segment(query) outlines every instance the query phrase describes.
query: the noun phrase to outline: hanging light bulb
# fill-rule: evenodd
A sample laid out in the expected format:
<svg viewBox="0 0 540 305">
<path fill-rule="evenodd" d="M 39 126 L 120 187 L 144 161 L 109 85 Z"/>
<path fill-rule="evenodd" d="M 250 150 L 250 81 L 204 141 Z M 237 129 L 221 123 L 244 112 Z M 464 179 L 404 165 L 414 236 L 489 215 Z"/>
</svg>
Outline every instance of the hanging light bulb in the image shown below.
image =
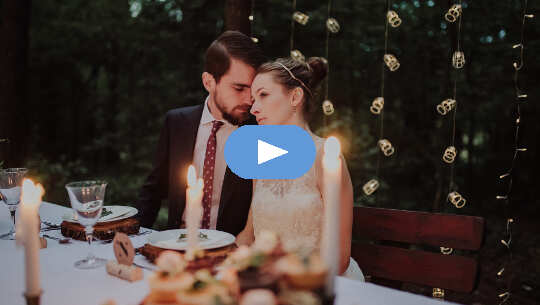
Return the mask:
<svg viewBox="0 0 540 305">
<path fill-rule="evenodd" d="M 326 26 L 328 30 L 329 31 L 335 34 L 336 32 L 337 34 L 340 30 L 340 26 L 337 20 L 333 18 L 329 18 L 328 20 L 327 18 Z"/>
<path fill-rule="evenodd" d="M 293 19 L 298 23 L 302 25 L 306 25 L 309 20 L 309 16 L 301 12 L 297 11 L 293 13 Z"/>
<path fill-rule="evenodd" d="M 387 19 L 390 25 L 395 28 L 400 26 L 398 25 L 400 25 L 402 21 L 396 12 L 392 10 L 389 10 L 387 13 Z"/>
<path fill-rule="evenodd" d="M 325 100 L 322 105 L 323 111 L 324 114 L 328 116 L 332 115 L 334 112 L 335 111 L 333 103 L 329 100 Z"/>
</svg>

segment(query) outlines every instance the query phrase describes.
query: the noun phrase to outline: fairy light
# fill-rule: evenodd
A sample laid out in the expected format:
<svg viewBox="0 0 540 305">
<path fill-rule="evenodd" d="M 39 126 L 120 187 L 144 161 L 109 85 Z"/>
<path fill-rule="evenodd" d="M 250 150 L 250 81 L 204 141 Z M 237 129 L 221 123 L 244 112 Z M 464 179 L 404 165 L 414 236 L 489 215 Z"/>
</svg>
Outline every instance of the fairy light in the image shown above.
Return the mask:
<svg viewBox="0 0 540 305">
<path fill-rule="evenodd" d="M 392 54 L 388 54 L 389 31 L 389 27 L 395 28 L 399 26 L 402 21 L 396 11 L 390 9 L 391 5 L 390 0 L 386 0 L 385 7 L 386 13 L 384 17 L 385 21 L 384 42 L 384 53 L 381 62 L 381 78 L 380 95 L 374 99 L 370 107 L 370 111 L 377 116 L 377 123 L 379 131 L 379 140 L 377 143 L 381 151 L 377 155 L 377 160 L 375 178 L 368 181 L 363 187 L 364 193 L 369 196 L 375 191 L 376 191 L 380 184 L 378 181 L 380 176 L 381 166 L 381 160 L 382 156 L 389 157 L 395 152 L 395 149 L 389 140 L 384 138 L 384 122 L 385 88 L 385 77 L 386 69 L 392 72 L 396 71 L 400 66 L 398 59 Z"/>
<path fill-rule="evenodd" d="M 447 22 L 456 24 L 457 30 L 456 48 L 453 53 L 451 61 L 454 69 L 455 70 L 453 82 L 453 97 L 445 100 L 435 107 L 440 115 L 444 116 L 452 111 L 451 139 L 450 143 L 445 149 L 442 157 L 442 161 L 450 165 L 450 180 L 448 189 L 449 189 L 446 200 L 452 204 L 457 208 L 462 208 L 466 205 L 466 200 L 462 195 L 457 192 L 455 182 L 455 159 L 457 155 L 457 149 L 455 144 L 456 132 L 456 120 L 458 104 L 457 99 L 457 84 L 458 74 L 465 64 L 465 57 L 464 53 L 461 49 L 461 29 L 463 14 L 462 5 L 462 1 L 460 0 L 457 3 L 453 4 L 444 16 Z"/>
<path fill-rule="evenodd" d="M 507 272 L 512 263 L 512 226 L 516 220 L 510 216 L 511 194 L 513 185 L 514 171 L 519 154 L 528 150 L 519 144 L 519 132 L 521 121 L 521 103 L 526 102 L 528 96 L 519 85 L 519 73 L 524 65 L 524 57 L 525 41 L 524 36 L 526 20 L 535 16 L 527 13 L 528 0 L 524 0 L 522 10 L 522 15 L 520 37 L 520 43 L 512 45 L 512 49 L 519 49 L 517 60 L 513 61 L 514 72 L 513 81 L 514 85 L 516 110 L 515 128 L 513 150 L 513 155 L 510 168 L 498 177 L 502 181 L 508 180 L 507 189 L 505 195 L 497 195 L 496 199 L 504 202 L 504 206 L 506 218 L 506 222 L 505 237 L 499 241 L 506 249 L 508 253 L 508 258 L 504 265 L 500 269 L 497 273 L 497 277 L 502 278 Z M 499 293 L 500 304 L 507 303 L 511 296 L 512 275 L 508 275 L 506 282 L 506 291 Z"/>
<path fill-rule="evenodd" d="M 250 26 L 252 34 L 252 36 L 251 38 L 254 43 L 258 43 L 259 41 L 257 37 L 253 34 L 254 24 L 254 14 L 255 0 L 252 0 L 251 3 L 251 11 L 249 16 L 248 17 L 248 18 L 250 22 Z"/>
<path fill-rule="evenodd" d="M 325 53 L 325 59 L 327 60 L 328 70 L 324 85 L 324 100 L 322 106 L 324 115 L 323 122 L 325 129 L 328 125 L 328 117 L 335 113 L 335 107 L 333 103 L 329 98 L 329 90 L 330 68 L 330 64 L 328 63 L 329 55 L 330 33 L 332 32 L 337 33 L 339 30 L 339 23 L 333 18 L 331 18 L 332 0 L 328 0 L 327 13 L 326 30 Z M 338 31 L 334 32 L 336 24 L 337 26 L 337 30 Z M 331 109 L 331 111 L 327 110 Z"/>
<path fill-rule="evenodd" d="M 294 18 L 291 18 L 291 22 L 290 39 L 290 51 L 292 52 L 294 49 L 294 40 L 295 26 L 295 22 L 296 22 Z M 292 13 L 293 15 L 296 11 L 296 0 L 292 0 Z"/>
<path fill-rule="evenodd" d="M 455 161 L 457 154 L 457 150 L 455 144 L 456 131 L 457 99 L 457 81 L 458 71 L 464 67 L 465 63 L 465 55 L 461 48 L 461 29 L 463 13 L 462 10 L 462 1 L 452 5 L 444 15 L 444 19 L 449 23 L 457 23 L 457 39 L 456 48 L 452 55 L 451 62 L 452 66 L 455 70 L 453 82 L 453 97 L 446 99 L 436 106 L 436 110 L 442 117 L 452 112 L 451 142 L 444 151 L 442 157 L 442 161 L 450 166 L 450 180 L 446 200 L 456 208 L 460 209 L 464 207 L 467 201 L 461 194 L 456 191 L 456 187 L 454 182 L 455 176 Z M 433 297 L 444 298 L 444 289 L 440 288 L 433 288 Z M 451 255 L 454 248 L 440 247 L 440 252 L 445 255 Z"/>
</svg>

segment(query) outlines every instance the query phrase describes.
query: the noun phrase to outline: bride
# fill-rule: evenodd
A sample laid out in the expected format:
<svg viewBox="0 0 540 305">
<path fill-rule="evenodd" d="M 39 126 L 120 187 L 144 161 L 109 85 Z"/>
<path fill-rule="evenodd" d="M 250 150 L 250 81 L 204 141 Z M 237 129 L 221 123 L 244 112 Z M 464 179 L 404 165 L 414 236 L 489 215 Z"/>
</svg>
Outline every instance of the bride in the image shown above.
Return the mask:
<svg viewBox="0 0 540 305">
<path fill-rule="evenodd" d="M 324 140 L 312 133 L 307 122 L 311 108 L 313 108 L 314 92 L 321 80 L 326 76 L 328 69 L 326 61 L 322 58 L 312 57 L 305 63 L 288 58 L 282 58 L 263 64 L 258 70 L 251 87 L 254 103 L 250 111 L 256 118 L 259 125 L 269 124 L 276 125 L 296 125 L 304 129 L 312 136 L 317 151 L 315 163 L 309 171 L 300 178 L 285 180 L 278 179 L 253 181 L 253 194 L 251 208 L 246 226 L 236 239 L 238 244 L 251 244 L 262 231 L 273 231 L 279 235 L 285 250 L 307 255 L 315 251 L 319 251 L 322 234 L 324 208 L 325 204 L 322 198 L 322 157 Z M 353 192 L 351 179 L 342 155 L 343 173 L 341 190 L 342 198 L 340 216 L 340 274 L 353 279 L 365 280 L 357 263 L 350 257 L 352 228 Z"/>
</svg>

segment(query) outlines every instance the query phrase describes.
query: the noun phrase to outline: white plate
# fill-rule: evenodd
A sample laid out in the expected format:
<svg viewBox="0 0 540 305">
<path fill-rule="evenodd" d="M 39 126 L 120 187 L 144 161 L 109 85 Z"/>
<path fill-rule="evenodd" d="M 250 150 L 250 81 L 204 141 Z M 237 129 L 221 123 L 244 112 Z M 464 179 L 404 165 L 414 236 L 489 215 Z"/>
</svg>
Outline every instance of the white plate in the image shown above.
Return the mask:
<svg viewBox="0 0 540 305">
<path fill-rule="evenodd" d="M 187 229 L 175 229 L 173 230 L 169 230 L 158 232 L 153 232 L 148 238 L 148 242 L 150 245 L 164 249 L 179 250 L 187 250 L 187 238 L 178 241 L 178 237 L 182 234 L 187 234 Z M 233 244 L 235 241 L 235 236 L 226 232 L 214 230 L 200 229 L 199 232 L 207 235 L 209 239 L 205 240 L 199 239 L 199 247 L 202 249 L 213 249 L 227 246 Z"/>
<path fill-rule="evenodd" d="M 104 208 L 113 213 L 106 216 L 101 216 L 97 223 L 101 223 L 125 219 L 136 215 L 139 212 L 136 208 L 128 206 L 104 206 Z M 63 220 L 70 222 L 77 222 L 76 215 L 74 211 L 74 212 L 63 215 Z"/>
</svg>

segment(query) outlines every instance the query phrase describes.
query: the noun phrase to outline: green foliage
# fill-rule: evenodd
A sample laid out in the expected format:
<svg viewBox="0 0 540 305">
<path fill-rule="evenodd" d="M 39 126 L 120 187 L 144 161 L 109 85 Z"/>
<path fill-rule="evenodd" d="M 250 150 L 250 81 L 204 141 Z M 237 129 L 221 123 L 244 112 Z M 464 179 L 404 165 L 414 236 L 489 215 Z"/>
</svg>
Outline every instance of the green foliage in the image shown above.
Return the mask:
<svg viewBox="0 0 540 305">
<path fill-rule="evenodd" d="M 449 207 L 447 211 L 478 214 L 485 210 L 496 211 L 493 200 L 500 184 L 496 178 L 510 166 L 513 149 L 514 96 L 511 64 L 517 53 L 510 47 L 520 39 L 519 6 L 517 2 L 494 1 L 464 1 L 462 45 L 467 61 L 465 68 L 457 74 L 448 64 L 455 41 L 455 25 L 444 22 L 443 17 L 448 2 L 434 1 L 393 1 L 393 7 L 404 21 L 399 28 L 390 29 L 389 52 L 396 55 L 402 64 L 398 72 L 386 72 L 384 131 L 396 148 L 395 156 L 382 159 L 380 188 L 376 196 L 365 197 L 361 190 L 363 184 L 375 175 L 378 151 L 376 145 L 379 135 L 376 117 L 369 112 L 371 101 L 380 94 L 381 62 L 384 49 L 384 4 L 380 1 L 334 1 L 333 15 L 341 24 L 341 32 L 330 37 L 329 60 L 330 64 L 329 95 L 336 108 L 336 113 L 325 120 L 320 110 L 314 117 L 312 127 L 321 135 L 335 133 L 340 135 L 355 190 L 356 204 L 428 210 L 449 206 L 445 203 L 450 168 L 441 161 L 442 153 L 450 141 L 450 117 L 439 117 L 434 106 L 450 96 L 454 76 L 458 79 L 457 145 L 460 154 L 456 164 L 456 183 L 470 204 L 461 212 Z M 107 204 L 133 203 L 144 180 L 150 169 L 157 139 L 166 111 L 173 108 L 201 103 L 206 95 L 200 81 L 204 49 L 223 29 L 223 1 L 143 0 L 115 1 L 49 1 L 33 1 L 29 59 L 29 109 L 35 109 L 31 124 L 29 169 L 46 185 L 45 201 L 68 203 L 64 183 L 78 179 L 100 178 L 109 182 L 106 200 Z M 287 56 L 289 50 L 290 2 L 274 0 L 256 1 L 253 35 L 270 58 Z M 522 105 L 522 143 L 526 143 L 529 151 L 519 161 L 518 175 L 514 181 L 515 197 L 518 202 L 534 202 L 536 188 L 530 186 L 540 165 L 534 159 L 540 127 L 533 119 L 540 112 L 537 102 Z M 298 9 L 311 16 L 307 26 L 296 25 L 295 46 L 307 56 L 325 56 L 327 1 L 297 1 Z M 540 93 L 540 88 L 535 85 L 539 63 L 533 56 L 538 48 L 538 27 L 528 26 L 527 31 L 526 67 L 521 71 L 521 84 L 531 99 Z M 160 211 L 158 228 L 166 221 L 166 207 Z"/>
</svg>

